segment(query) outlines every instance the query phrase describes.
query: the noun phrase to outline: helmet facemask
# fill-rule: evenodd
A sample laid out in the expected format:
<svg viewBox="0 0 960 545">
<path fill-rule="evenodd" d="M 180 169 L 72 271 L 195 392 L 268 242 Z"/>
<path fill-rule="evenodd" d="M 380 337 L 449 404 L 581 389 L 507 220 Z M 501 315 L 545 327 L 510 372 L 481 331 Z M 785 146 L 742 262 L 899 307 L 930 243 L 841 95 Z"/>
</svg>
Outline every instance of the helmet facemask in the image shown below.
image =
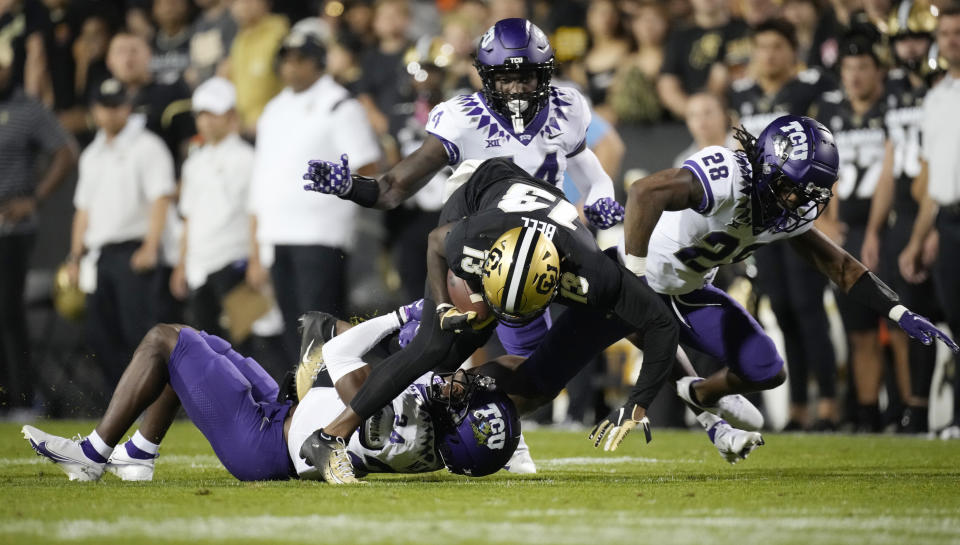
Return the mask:
<svg viewBox="0 0 960 545">
<path fill-rule="evenodd" d="M 452 373 L 441 373 L 433 375 L 441 380 L 432 382 L 427 392 L 428 399 L 434 407 L 443 409 L 435 413 L 441 424 L 453 427 L 458 427 L 466 416 L 475 393 L 482 391 L 493 391 L 496 385 L 494 379 L 474 372 L 460 369 Z"/>
<path fill-rule="evenodd" d="M 761 217 L 761 224 L 774 232 L 792 232 L 817 219 L 824 211 L 832 195 L 830 190 L 816 185 L 811 182 L 803 186 L 798 185 L 777 167 L 769 164 L 763 164 L 763 180 L 755 185 L 755 192 Z"/>
</svg>

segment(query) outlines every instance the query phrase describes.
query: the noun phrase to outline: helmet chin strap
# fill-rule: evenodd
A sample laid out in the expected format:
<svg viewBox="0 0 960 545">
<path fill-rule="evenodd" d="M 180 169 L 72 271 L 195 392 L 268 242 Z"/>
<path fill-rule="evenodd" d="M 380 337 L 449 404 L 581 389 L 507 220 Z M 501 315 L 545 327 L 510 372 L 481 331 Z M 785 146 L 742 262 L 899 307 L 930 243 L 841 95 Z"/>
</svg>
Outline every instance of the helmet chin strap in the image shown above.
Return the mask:
<svg viewBox="0 0 960 545">
<path fill-rule="evenodd" d="M 509 100 L 506 103 L 507 107 L 511 112 L 511 119 L 513 126 L 513 130 L 515 133 L 519 133 L 523 131 L 525 126 L 522 113 L 526 111 L 529 106 L 528 101 L 519 99 Z"/>
</svg>

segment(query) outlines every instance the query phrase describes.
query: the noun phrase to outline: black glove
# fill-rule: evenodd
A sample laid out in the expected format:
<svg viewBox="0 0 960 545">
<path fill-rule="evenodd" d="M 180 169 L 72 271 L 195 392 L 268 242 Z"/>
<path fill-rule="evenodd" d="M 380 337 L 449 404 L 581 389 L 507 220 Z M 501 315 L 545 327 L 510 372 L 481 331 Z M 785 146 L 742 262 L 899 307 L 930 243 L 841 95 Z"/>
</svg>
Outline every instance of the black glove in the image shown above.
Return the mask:
<svg viewBox="0 0 960 545">
<path fill-rule="evenodd" d="M 638 426 L 642 428 L 648 444 L 652 438 L 649 419 L 645 416 L 645 410 L 634 402 L 629 401 L 622 407 L 614 410 L 604 419 L 595 426 L 588 437 L 589 441 L 593 439 L 595 447 L 599 447 L 602 440 L 609 433 L 604 447 L 605 451 L 615 451 L 629 432 Z M 641 418 L 640 414 L 644 414 Z"/>
<path fill-rule="evenodd" d="M 463 312 L 453 305 L 449 303 L 441 303 L 436 306 L 436 312 L 440 325 L 441 329 L 459 333 L 471 326 L 471 323 L 477 316 L 476 312 L 472 311 Z"/>
</svg>

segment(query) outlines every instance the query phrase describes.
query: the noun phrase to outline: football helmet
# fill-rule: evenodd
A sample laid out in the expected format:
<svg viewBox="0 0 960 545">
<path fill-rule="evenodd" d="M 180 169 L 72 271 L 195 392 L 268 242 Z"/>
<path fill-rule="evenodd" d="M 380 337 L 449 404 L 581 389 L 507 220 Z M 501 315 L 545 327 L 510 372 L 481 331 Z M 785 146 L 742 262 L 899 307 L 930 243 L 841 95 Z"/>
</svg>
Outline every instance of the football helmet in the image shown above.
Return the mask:
<svg viewBox="0 0 960 545">
<path fill-rule="evenodd" d="M 938 58 L 938 49 L 933 36 L 936 29 L 937 11 L 927 0 L 904 0 L 892 9 L 886 22 L 880 26 L 893 46 L 897 40 L 908 38 L 927 38 L 929 45 L 925 54 L 914 58 L 901 58 L 897 53 L 897 47 L 891 47 L 893 58 L 901 66 L 921 76 L 926 76 L 933 72 L 943 68 Z"/>
<path fill-rule="evenodd" d="M 499 20 L 482 36 L 477 49 L 475 65 L 482 81 L 482 94 L 489 107 L 512 122 L 515 130 L 521 129 L 533 120 L 537 113 L 546 106 L 550 93 L 550 84 L 555 65 L 553 49 L 543 31 L 528 20 L 517 18 Z M 536 77 L 537 83 L 534 91 L 510 93 L 497 91 L 496 76 L 505 73 L 529 74 Z"/>
<path fill-rule="evenodd" d="M 86 295 L 78 286 L 70 281 L 69 275 L 66 264 L 62 264 L 57 269 L 55 273 L 53 285 L 53 301 L 55 309 L 60 316 L 68 320 L 75 321 L 80 321 L 84 315 Z"/>
<path fill-rule="evenodd" d="M 832 134 L 824 125 L 809 117 L 794 115 L 783 115 L 772 122 L 755 138 L 739 128 L 736 135 L 750 158 L 753 168 L 754 228 L 769 229 L 774 232 L 791 232 L 815 220 L 823 211 L 832 195 L 832 187 L 837 178 L 838 168 L 838 151 Z"/>
<path fill-rule="evenodd" d="M 501 323 L 511 326 L 518 326 L 529 322 L 544 313 L 556 295 L 559 275 L 560 256 L 553 242 L 541 232 L 529 227 L 517 227 L 506 232 L 497 239 L 487 253 L 482 269 L 482 295 L 484 300 Z"/>
<path fill-rule="evenodd" d="M 459 370 L 451 375 L 437 375 L 428 395 L 432 402 L 436 430 L 435 443 L 440 457 L 447 469 L 453 473 L 476 477 L 486 476 L 499 470 L 510 460 L 519 442 L 521 429 L 518 413 L 513 403 L 505 393 L 495 390 L 493 378 Z"/>
</svg>

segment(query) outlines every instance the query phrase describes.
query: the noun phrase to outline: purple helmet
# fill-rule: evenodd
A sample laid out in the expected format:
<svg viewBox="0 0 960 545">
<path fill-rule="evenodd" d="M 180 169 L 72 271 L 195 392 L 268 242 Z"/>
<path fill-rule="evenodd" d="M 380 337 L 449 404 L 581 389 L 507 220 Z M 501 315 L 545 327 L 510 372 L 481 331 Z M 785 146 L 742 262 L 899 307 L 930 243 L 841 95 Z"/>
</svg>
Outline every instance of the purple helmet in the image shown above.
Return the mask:
<svg viewBox="0 0 960 545">
<path fill-rule="evenodd" d="M 530 122 L 546 105 L 549 97 L 551 76 L 554 70 L 554 52 L 545 34 L 536 25 L 525 19 L 512 18 L 499 21 L 481 37 L 477 50 L 475 65 L 483 84 L 482 92 L 488 105 L 507 119 L 514 117 L 522 118 L 524 125 Z M 506 73 L 527 73 L 537 78 L 536 89 L 530 92 L 508 93 L 497 91 L 495 81 L 496 75 Z"/>
<path fill-rule="evenodd" d="M 506 394 L 493 388 L 493 378 L 458 371 L 452 375 L 450 382 L 442 381 L 432 385 L 430 398 L 441 411 L 435 411 L 436 447 L 445 467 L 453 473 L 479 477 L 494 473 L 508 463 L 518 445 L 520 436 L 520 421 L 515 406 Z M 458 385 L 455 400 L 451 402 L 443 392 L 445 387 L 452 388 L 454 384 Z"/>
<path fill-rule="evenodd" d="M 755 220 L 755 226 L 777 232 L 791 232 L 819 217 L 832 195 L 832 187 L 837 178 L 838 168 L 838 151 L 831 132 L 822 124 L 809 117 L 794 115 L 784 115 L 769 124 L 752 143 L 748 141 L 744 148 L 751 157 L 754 169 L 754 194 L 759 215 Z"/>
</svg>

